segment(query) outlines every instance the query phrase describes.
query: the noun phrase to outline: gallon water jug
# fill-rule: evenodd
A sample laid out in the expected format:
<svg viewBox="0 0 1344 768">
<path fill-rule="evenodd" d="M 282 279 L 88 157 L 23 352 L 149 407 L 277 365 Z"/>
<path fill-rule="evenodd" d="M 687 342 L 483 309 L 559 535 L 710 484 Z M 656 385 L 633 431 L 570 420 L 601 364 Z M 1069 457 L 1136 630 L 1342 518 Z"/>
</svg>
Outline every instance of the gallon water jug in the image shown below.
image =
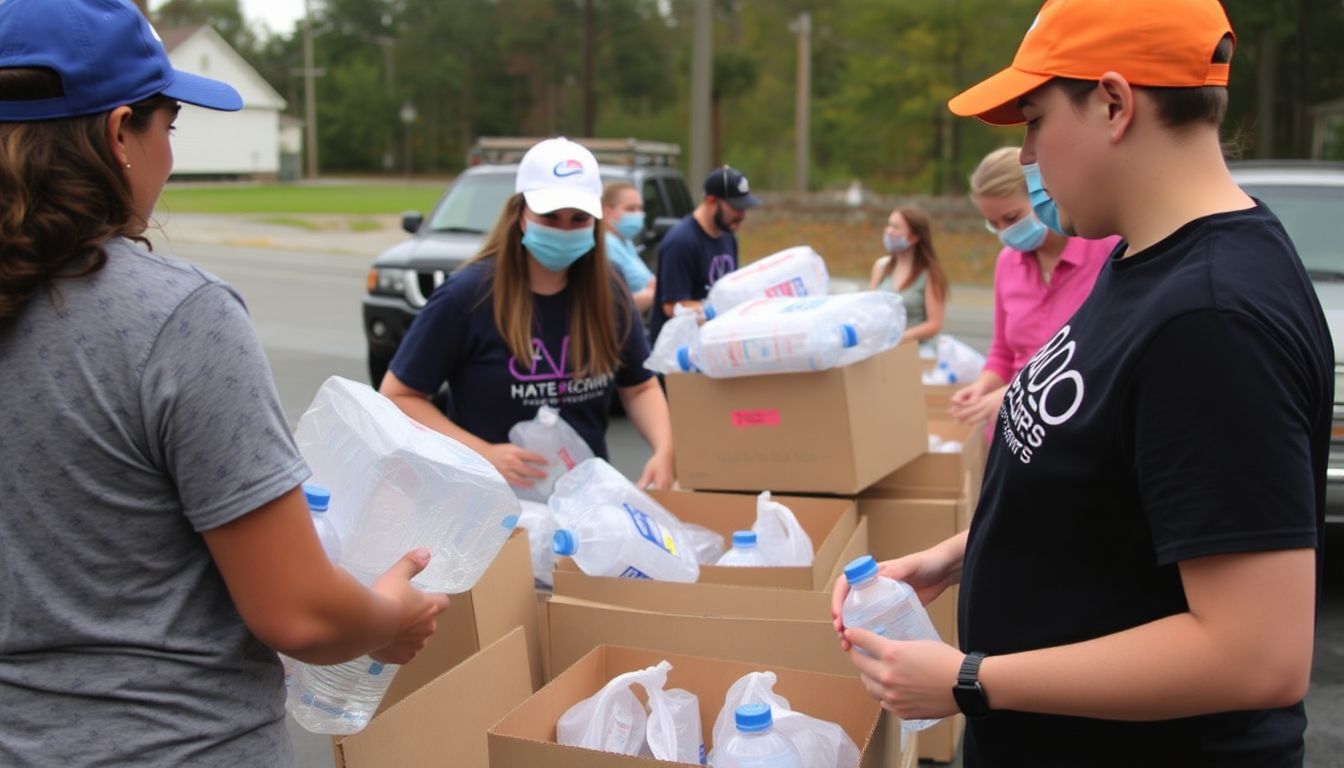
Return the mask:
<svg viewBox="0 0 1344 768">
<path fill-rule="evenodd" d="M 569 527 L 559 527 L 554 534 L 554 548 L 557 555 L 571 557 L 584 573 L 594 576 L 619 577 L 685 582 L 697 581 L 699 569 L 693 558 L 686 557 L 689 545 L 678 531 L 665 527 L 644 511 L 626 503 L 622 504 L 603 504 L 592 508 L 585 517 Z"/>
<path fill-rule="evenodd" d="M 531 487 L 514 487 L 514 492 L 521 499 L 546 502 L 553 490 L 556 480 L 585 460 L 593 457 L 593 453 L 584 439 L 562 418 L 557 410 L 548 406 L 541 406 L 533 420 L 516 423 L 509 431 L 509 441 L 513 444 L 543 456 L 547 463 L 543 468 L 547 477 L 535 480 Z"/>
<path fill-rule="evenodd" d="M 824 260 L 809 246 L 796 246 L 770 255 L 723 276 L 711 287 L 706 300 L 706 316 L 711 318 L 721 315 L 739 305 L 756 298 L 818 296 L 827 294 L 829 290 L 829 276 Z"/>
</svg>

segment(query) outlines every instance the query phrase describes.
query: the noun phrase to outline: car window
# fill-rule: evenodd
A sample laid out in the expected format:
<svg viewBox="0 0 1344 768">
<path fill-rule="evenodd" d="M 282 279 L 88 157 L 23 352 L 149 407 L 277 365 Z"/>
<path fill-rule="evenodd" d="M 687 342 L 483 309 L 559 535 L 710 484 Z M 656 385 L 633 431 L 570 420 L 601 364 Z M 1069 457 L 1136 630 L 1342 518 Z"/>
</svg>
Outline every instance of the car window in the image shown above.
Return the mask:
<svg viewBox="0 0 1344 768">
<path fill-rule="evenodd" d="M 671 215 L 678 218 L 683 217 L 691 213 L 694 207 L 694 203 L 691 198 L 682 179 L 677 177 L 669 177 L 664 179 L 663 186 L 667 192 L 672 211 Z"/>
<path fill-rule="evenodd" d="M 663 196 L 654 178 L 646 178 L 643 184 L 641 193 L 643 197 L 647 222 L 651 222 L 657 218 L 667 217 L 671 215 L 668 210 Z"/>
<path fill-rule="evenodd" d="M 1242 185 L 1247 193 L 1263 202 L 1278 216 L 1293 242 L 1308 272 L 1344 277 L 1344 250 L 1341 246 L 1337 230 L 1337 220 L 1344 207 L 1344 187 L 1309 185 L 1292 186 L 1248 183 Z"/>
<path fill-rule="evenodd" d="M 448 193 L 433 212 L 429 224 L 431 231 L 481 233 L 488 232 L 493 226 L 508 199 L 514 192 L 515 177 L 511 174 L 461 175 L 453 184 Z"/>
</svg>

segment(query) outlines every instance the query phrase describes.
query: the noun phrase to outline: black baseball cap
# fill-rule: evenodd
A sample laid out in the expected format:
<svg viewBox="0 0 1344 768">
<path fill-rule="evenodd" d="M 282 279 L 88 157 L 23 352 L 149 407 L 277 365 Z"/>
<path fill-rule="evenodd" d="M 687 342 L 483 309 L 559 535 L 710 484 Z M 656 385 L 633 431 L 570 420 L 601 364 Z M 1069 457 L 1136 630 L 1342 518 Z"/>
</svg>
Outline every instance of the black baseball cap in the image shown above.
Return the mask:
<svg viewBox="0 0 1344 768">
<path fill-rule="evenodd" d="M 728 166 L 723 166 L 712 171 L 708 176 L 704 185 L 704 191 L 706 195 L 711 195 L 721 199 L 737 210 L 744 210 L 760 206 L 763 201 L 751 194 L 748 180 L 741 172 Z"/>
</svg>

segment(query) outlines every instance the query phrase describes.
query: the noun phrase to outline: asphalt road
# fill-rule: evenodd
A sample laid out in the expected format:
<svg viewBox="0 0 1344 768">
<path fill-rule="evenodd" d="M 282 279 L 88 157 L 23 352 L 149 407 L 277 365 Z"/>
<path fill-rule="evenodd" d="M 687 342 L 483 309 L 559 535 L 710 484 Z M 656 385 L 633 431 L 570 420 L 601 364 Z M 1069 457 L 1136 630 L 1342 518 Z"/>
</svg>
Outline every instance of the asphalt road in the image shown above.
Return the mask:
<svg viewBox="0 0 1344 768">
<path fill-rule="evenodd" d="M 272 367 L 280 397 L 290 424 L 295 424 L 322 382 L 334 374 L 361 381 L 367 378 L 359 301 L 370 256 L 331 252 L 284 250 L 179 242 L 159 243 L 160 251 L 194 263 L 230 282 L 245 299 Z M 1344 767 L 1344 554 L 1327 560 L 1327 574 L 1316 640 L 1312 687 L 1308 697 L 1307 765 L 1313 768 Z M 961 291 L 972 299 L 961 306 L 956 303 L 959 292 L 954 290 L 947 330 L 982 350 L 987 346 L 991 315 L 980 291 Z M 614 420 L 608 437 L 613 464 L 629 476 L 637 475 L 650 452 L 626 420 Z M 300 768 L 327 768 L 333 764 L 328 739 L 303 732 L 290 721 Z M 1331 554 L 1344 552 L 1343 529 L 1329 533 L 1326 550 Z"/>
</svg>

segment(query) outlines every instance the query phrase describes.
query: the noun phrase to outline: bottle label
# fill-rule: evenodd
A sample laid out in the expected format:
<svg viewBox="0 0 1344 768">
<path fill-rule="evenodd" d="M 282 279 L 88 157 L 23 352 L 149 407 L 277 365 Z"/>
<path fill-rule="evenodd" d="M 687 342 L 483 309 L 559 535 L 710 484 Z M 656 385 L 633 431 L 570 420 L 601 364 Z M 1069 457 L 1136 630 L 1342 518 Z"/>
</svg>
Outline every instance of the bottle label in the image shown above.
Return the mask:
<svg viewBox="0 0 1344 768">
<path fill-rule="evenodd" d="M 769 297 L 805 296 L 809 294 L 802 278 L 797 276 L 787 280 L 784 282 L 770 287 L 765 290 L 765 295 Z"/>
<path fill-rule="evenodd" d="M 669 554 L 675 556 L 677 555 L 677 548 L 675 540 L 658 525 L 649 515 L 627 503 L 623 503 L 623 507 L 629 515 L 636 530 L 640 536 Z"/>
<path fill-rule="evenodd" d="M 619 578 L 627 578 L 651 580 L 653 579 L 651 577 L 633 566 L 628 566 L 619 576 Z"/>
<path fill-rule="evenodd" d="M 568 470 L 572 470 L 577 464 L 567 449 L 561 448 L 558 452 L 558 457 Z"/>
</svg>

